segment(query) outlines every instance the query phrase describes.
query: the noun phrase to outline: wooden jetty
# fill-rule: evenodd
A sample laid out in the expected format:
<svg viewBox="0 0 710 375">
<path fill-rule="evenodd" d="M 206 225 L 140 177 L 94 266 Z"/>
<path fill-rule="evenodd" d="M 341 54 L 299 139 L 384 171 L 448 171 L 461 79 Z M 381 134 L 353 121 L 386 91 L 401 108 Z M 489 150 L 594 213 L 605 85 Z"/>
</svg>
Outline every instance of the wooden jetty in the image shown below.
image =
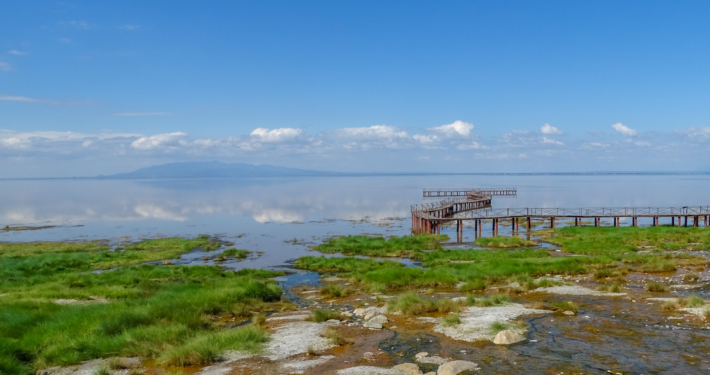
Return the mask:
<svg viewBox="0 0 710 375">
<path fill-rule="evenodd" d="M 466 196 L 470 193 L 475 193 L 496 196 L 513 196 L 517 195 L 517 188 L 473 188 L 469 189 L 423 189 L 423 197 L 443 197 L 462 196 Z"/>
<path fill-rule="evenodd" d="M 412 221 L 412 232 L 416 234 L 423 233 L 440 233 L 441 227 L 444 223 L 456 222 L 457 236 L 462 237 L 463 221 L 473 221 L 477 237 L 481 235 L 483 220 L 490 220 L 493 234 L 497 235 L 500 220 L 510 220 L 513 231 L 519 230 L 521 220 L 526 223 L 526 230 L 530 230 L 532 220 L 549 220 L 551 228 L 555 228 L 555 219 L 562 218 L 574 219 L 575 226 L 582 226 L 582 219 L 593 219 L 594 226 L 600 226 L 602 218 L 611 218 L 614 226 L 620 226 L 620 218 L 631 218 L 631 226 L 638 226 L 638 218 L 652 218 L 652 226 L 659 226 L 661 218 L 670 218 L 669 225 L 688 226 L 689 218 L 693 227 L 699 227 L 701 219 L 706 227 L 710 221 L 710 206 L 658 207 L 585 208 L 511 208 L 495 209 L 491 207 L 492 197 L 496 195 L 515 195 L 518 189 L 506 188 L 504 189 L 424 189 L 424 196 L 434 196 L 435 192 L 452 196 L 463 195 L 459 198 L 452 198 L 438 202 L 415 205 L 411 205 Z"/>
</svg>

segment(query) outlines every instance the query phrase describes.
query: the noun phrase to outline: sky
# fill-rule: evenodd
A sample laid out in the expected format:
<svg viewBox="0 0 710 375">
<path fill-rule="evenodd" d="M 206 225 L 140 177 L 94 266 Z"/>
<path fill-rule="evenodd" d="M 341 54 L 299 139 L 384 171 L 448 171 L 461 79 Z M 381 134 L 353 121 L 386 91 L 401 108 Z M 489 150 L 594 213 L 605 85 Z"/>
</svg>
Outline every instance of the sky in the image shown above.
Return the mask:
<svg viewBox="0 0 710 375">
<path fill-rule="evenodd" d="M 710 1 L 238 1 L 37 1 L 3 0 L 0 9 L 0 178 L 88 176 L 124 172 L 147 166 L 172 162 L 213 160 L 350 172 L 563 172 L 606 171 L 694 171 L 710 169 Z"/>
</svg>

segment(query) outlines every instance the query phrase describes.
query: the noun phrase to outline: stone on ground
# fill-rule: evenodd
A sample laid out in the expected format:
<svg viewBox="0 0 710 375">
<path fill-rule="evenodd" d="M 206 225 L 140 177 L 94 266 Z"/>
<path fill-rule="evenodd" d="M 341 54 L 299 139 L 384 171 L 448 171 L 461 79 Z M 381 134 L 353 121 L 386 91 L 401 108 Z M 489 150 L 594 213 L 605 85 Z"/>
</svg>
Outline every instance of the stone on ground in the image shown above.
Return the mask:
<svg viewBox="0 0 710 375">
<path fill-rule="evenodd" d="M 499 332 L 496 336 L 493 341 L 495 344 L 502 345 L 507 345 L 517 343 L 526 339 L 521 335 L 509 330 L 504 330 Z"/>
<path fill-rule="evenodd" d="M 364 329 L 365 328 L 382 329 L 383 328 L 382 324 L 374 322 L 365 322 L 363 325 Z"/>
<path fill-rule="evenodd" d="M 404 364 L 397 365 L 392 368 L 395 369 L 403 371 L 407 374 L 414 375 L 419 375 L 423 374 L 422 372 L 416 364 L 410 363 L 402 363 Z"/>
<path fill-rule="evenodd" d="M 437 375 L 456 375 L 462 372 L 469 370 L 479 370 L 478 365 L 472 362 L 460 360 L 448 362 L 442 365 L 438 368 Z"/>
<path fill-rule="evenodd" d="M 401 370 L 393 368 L 385 368 L 373 366 L 358 366 L 340 370 L 335 373 L 338 375 L 409 375 L 409 374 Z"/>
<path fill-rule="evenodd" d="M 381 324 L 388 323 L 388 319 L 386 316 L 382 315 L 377 315 L 370 319 L 369 322 L 377 323 Z"/>
</svg>

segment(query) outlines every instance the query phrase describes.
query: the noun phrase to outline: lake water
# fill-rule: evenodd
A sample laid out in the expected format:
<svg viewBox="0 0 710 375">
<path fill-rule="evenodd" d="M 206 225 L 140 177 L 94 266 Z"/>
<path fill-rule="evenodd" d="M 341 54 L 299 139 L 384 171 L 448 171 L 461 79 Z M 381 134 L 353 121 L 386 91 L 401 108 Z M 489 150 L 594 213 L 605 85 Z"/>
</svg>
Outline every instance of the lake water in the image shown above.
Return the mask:
<svg viewBox="0 0 710 375">
<path fill-rule="evenodd" d="M 444 176 L 403 176 L 260 178 L 192 180 L 0 180 L 0 226 L 57 226 L 49 229 L 0 233 L 0 241 L 107 240 L 114 244 L 161 236 L 191 236 L 206 234 L 235 243 L 236 247 L 254 251 L 255 255 L 230 267 L 236 268 L 263 268 L 284 265 L 287 261 L 312 253 L 307 249 L 330 235 L 359 234 L 405 235 L 410 233 L 410 205 L 438 199 L 422 197 L 422 188 L 518 187 L 518 197 L 494 197 L 493 207 L 555 207 L 566 208 L 589 207 L 653 207 L 709 205 L 710 175 L 468 175 Z M 202 252 L 184 255 L 181 263 L 205 265 Z M 463 241 L 472 241 L 474 234 L 472 229 L 465 229 Z M 455 230 L 445 229 L 441 231 L 456 239 Z M 485 225 L 483 235 L 489 234 L 491 228 Z"/>
</svg>

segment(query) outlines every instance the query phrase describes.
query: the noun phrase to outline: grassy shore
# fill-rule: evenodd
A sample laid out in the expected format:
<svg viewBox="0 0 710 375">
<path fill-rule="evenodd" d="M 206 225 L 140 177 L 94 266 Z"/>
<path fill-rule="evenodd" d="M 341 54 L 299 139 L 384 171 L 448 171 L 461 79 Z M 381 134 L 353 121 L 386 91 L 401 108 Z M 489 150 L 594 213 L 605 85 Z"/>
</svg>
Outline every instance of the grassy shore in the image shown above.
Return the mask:
<svg viewBox="0 0 710 375">
<path fill-rule="evenodd" d="M 363 284 L 371 291 L 381 291 L 412 288 L 426 286 L 451 286 L 464 281 L 466 290 L 483 290 L 489 285 L 506 283 L 528 277 L 538 277 L 548 275 L 569 275 L 590 274 L 598 279 L 613 278 L 622 278 L 630 272 L 670 272 L 682 267 L 691 268 L 704 267 L 707 262 L 706 258 L 684 253 L 668 253 L 663 250 L 690 249 L 705 249 L 710 241 L 710 232 L 703 229 L 662 227 L 654 228 L 564 228 L 541 232 L 550 241 L 561 245 L 563 251 L 584 255 L 571 257 L 552 256 L 544 249 L 493 250 L 444 250 L 436 245 L 437 237 L 428 235 L 409 237 L 385 239 L 360 236 L 338 237 L 316 247 L 322 251 L 378 255 L 398 253 L 422 261 L 424 268 L 407 268 L 389 263 L 365 259 L 303 257 L 296 262 L 297 267 L 322 272 L 340 272 Z M 495 246 L 524 245 L 526 241 L 518 237 L 492 237 L 479 242 Z M 404 248 L 419 249 L 436 247 L 434 251 L 403 251 Z M 531 281 L 524 284 L 528 289 L 536 287 Z M 421 247 L 410 245 L 416 243 Z"/>
<path fill-rule="evenodd" d="M 220 245 L 203 236 L 193 239 L 164 239 L 145 241 L 113 251 L 103 244 L 93 242 L 0 244 L 0 374 L 28 374 L 50 366 L 75 364 L 85 360 L 118 356 L 138 356 L 156 359 L 158 363 L 174 365 L 203 364 L 210 362 L 225 350 L 258 350 L 268 337 L 260 328 L 253 326 L 228 331 L 224 322 L 235 316 L 250 316 L 254 313 L 281 307 L 281 290 L 271 278 L 282 273 L 256 270 L 226 271 L 216 266 L 165 266 L 137 264 L 148 260 L 165 259 L 166 255 L 176 256 L 196 248 L 215 249 Z M 109 268 L 115 269 L 98 273 L 91 271 Z"/>
<path fill-rule="evenodd" d="M 579 254 L 595 255 L 606 254 L 625 254 L 637 252 L 641 250 L 650 251 L 677 250 L 681 249 L 700 250 L 710 249 L 710 230 L 703 228 L 691 228 L 664 226 L 643 228 L 633 227 L 569 227 L 539 231 L 538 233 L 551 242 L 560 245 L 563 251 Z"/>
<path fill-rule="evenodd" d="M 422 250 L 441 249 L 439 242 L 448 240 L 448 236 L 444 235 L 432 235 L 426 234 L 424 235 L 403 236 L 401 237 L 393 236 L 386 239 L 382 237 L 372 237 L 360 235 L 350 236 L 342 236 L 329 239 L 322 244 L 314 247 L 314 249 L 323 253 L 340 253 L 346 255 L 359 255 L 381 257 L 408 257 Z"/>
<path fill-rule="evenodd" d="M 475 240 L 475 243 L 480 246 L 486 247 L 499 248 L 520 247 L 524 247 L 537 246 L 537 242 L 533 241 L 526 240 L 520 237 L 516 236 L 494 236 L 492 237 L 481 237 Z"/>
</svg>

